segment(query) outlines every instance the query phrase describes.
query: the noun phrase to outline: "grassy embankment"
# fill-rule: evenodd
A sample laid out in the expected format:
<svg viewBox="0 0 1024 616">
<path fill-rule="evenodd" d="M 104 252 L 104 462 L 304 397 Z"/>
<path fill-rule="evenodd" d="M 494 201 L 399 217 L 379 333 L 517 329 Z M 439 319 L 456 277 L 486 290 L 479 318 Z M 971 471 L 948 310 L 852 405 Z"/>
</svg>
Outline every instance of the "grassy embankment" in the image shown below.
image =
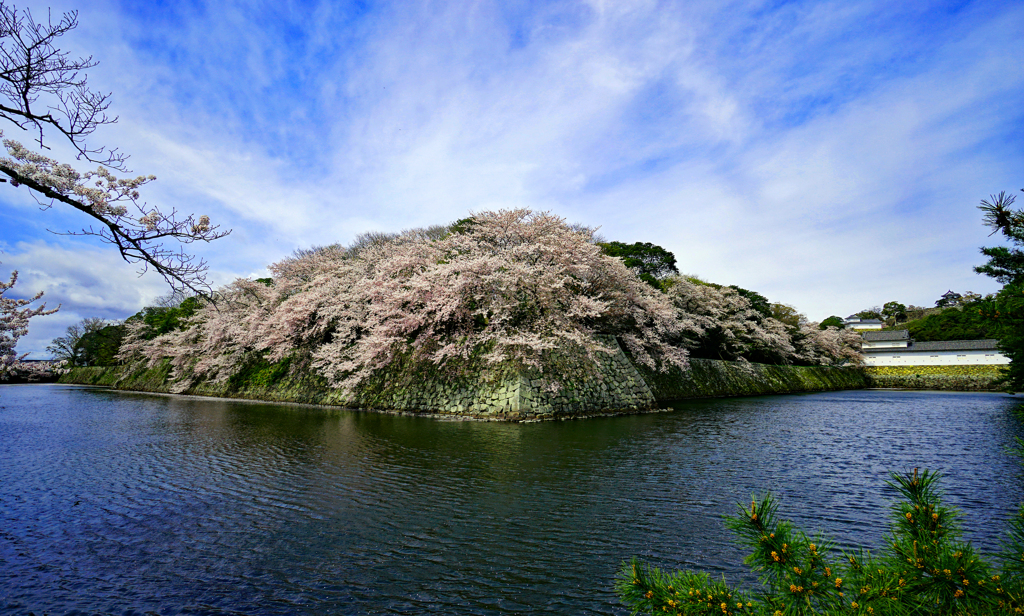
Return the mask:
<svg viewBox="0 0 1024 616">
<path fill-rule="evenodd" d="M 996 365 L 949 365 L 947 366 L 883 366 L 865 367 L 864 372 L 869 387 L 932 390 L 973 391 L 996 391 L 1000 389 L 996 382 L 1006 370 L 1006 366 Z"/>
<path fill-rule="evenodd" d="M 455 409 L 455 402 L 445 405 L 442 384 L 422 374 L 406 374 L 400 369 L 391 374 L 372 379 L 355 397 L 346 396 L 338 390 L 328 387 L 322 377 L 302 371 L 291 371 L 286 361 L 276 364 L 258 363 L 248 366 L 229 379 L 221 383 L 173 381 L 169 362 L 164 362 L 152 368 L 131 370 L 124 367 L 96 368 L 75 368 L 61 378 L 61 382 L 108 386 L 125 390 L 188 394 L 272 401 L 295 402 L 383 410 L 395 409 L 403 394 L 418 388 L 437 392 L 440 408 L 419 410 L 457 414 L 471 414 Z M 697 398 L 742 396 L 864 388 L 867 384 L 860 369 L 767 365 L 699 359 L 693 359 L 689 370 L 659 373 L 644 369 L 638 370 L 657 401 Z M 480 388 L 480 382 L 466 386 Z M 577 414 L 588 415 L 588 410 L 584 409 Z M 542 405 L 549 401 L 539 400 L 537 404 Z M 501 384 L 491 379 L 495 387 Z"/>
</svg>

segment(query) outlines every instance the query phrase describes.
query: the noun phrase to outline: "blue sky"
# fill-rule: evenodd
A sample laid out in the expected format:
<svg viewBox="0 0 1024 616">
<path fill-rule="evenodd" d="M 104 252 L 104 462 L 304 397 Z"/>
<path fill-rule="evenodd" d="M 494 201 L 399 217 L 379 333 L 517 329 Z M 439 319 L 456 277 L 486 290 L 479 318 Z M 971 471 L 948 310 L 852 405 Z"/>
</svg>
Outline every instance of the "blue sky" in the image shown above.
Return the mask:
<svg viewBox="0 0 1024 616">
<path fill-rule="evenodd" d="M 992 192 L 1024 189 L 1024 39 L 1024 6 L 1017 2 L 458 2 L 112 2 L 23 2 L 38 16 L 77 8 L 81 27 L 64 38 L 62 48 L 100 61 L 88 74 L 93 88 L 111 92 L 119 123 L 101 128 L 92 140 L 127 151 L 133 171 L 159 177 L 145 192 L 149 203 L 208 216 L 234 233 L 197 251 L 210 262 L 216 282 L 254 275 L 300 246 L 350 241 L 357 233 L 450 222 L 474 210 L 527 206 L 598 227 L 607 239 L 654 242 L 675 252 L 681 271 L 752 289 L 818 319 L 892 301 L 930 306 L 945 290 L 991 292 L 999 286 L 971 270 L 983 261 L 977 247 L 994 244 L 974 207 Z M 88 240 L 51 234 L 88 224 L 75 212 L 39 209 L 22 189 L 0 187 L 0 273 L 20 269 L 19 292 L 42 290 L 61 313 L 36 320 L 19 349 L 40 357 L 49 340 L 83 317 L 125 318 L 167 291 L 160 280 L 119 262 L 116 252 Z M 18 128 L 4 125 L 5 136 L 19 138 Z"/>
</svg>

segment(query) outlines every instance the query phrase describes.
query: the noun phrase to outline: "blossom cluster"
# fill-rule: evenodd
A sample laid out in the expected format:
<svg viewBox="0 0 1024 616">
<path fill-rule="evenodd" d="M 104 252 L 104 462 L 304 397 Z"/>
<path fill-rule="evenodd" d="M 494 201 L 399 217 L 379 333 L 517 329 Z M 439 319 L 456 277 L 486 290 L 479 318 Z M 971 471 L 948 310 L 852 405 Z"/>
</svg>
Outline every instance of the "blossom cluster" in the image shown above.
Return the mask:
<svg viewBox="0 0 1024 616">
<path fill-rule="evenodd" d="M 598 356 L 609 351 L 601 336 L 617 336 L 637 360 L 653 368 L 686 365 L 687 351 L 669 341 L 680 337 L 687 320 L 681 320 L 668 297 L 640 281 L 619 260 L 603 255 L 589 231 L 575 228 L 557 216 L 523 210 L 478 213 L 465 228 L 442 235 L 414 231 L 363 243 L 357 252 L 334 246 L 307 251 L 271 266 L 272 282 L 239 280 L 220 291 L 217 301 L 195 314 L 189 327 L 148 341 L 145 325 L 132 324 L 122 347 L 122 358 L 144 358 L 153 363 L 170 356 L 179 372 L 216 380 L 227 378 L 250 353 L 257 351 L 273 362 L 300 351 L 334 387 L 351 388 L 400 357 L 456 372 L 470 365 L 485 366 L 508 362 L 542 372 L 552 354 L 584 366 L 595 365 Z"/>
<path fill-rule="evenodd" d="M 208 291 L 205 276 L 207 264 L 182 250 L 174 251 L 163 243 L 173 239 L 184 245 L 198 241 L 209 242 L 229 234 L 212 225 L 209 216 L 180 216 L 174 208 L 163 211 L 151 207 L 143 200 L 139 189 L 157 179 L 152 175 L 140 175 L 136 177 L 118 177 L 107 167 L 100 165 L 94 171 L 80 172 L 71 166 L 30 150 L 16 140 L 2 139 L 7 156 L 0 156 L 0 172 L 9 177 L 13 186 L 26 185 L 45 209 L 57 202 L 62 202 L 86 214 L 100 224 L 67 234 L 72 235 L 94 235 L 116 246 L 125 261 L 142 263 L 143 269 L 153 268 L 176 289 L 188 289 L 199 294 Z"/>
<path fill-rule="evenodd" d="M 3 139 L 9 157 L 0 157 L 0 163 L 6 166 L 23 178 L 33 181 L 62 195 L 77 197 L 97 215 L 116 219 L 127 216 L 129 210 L 122 201 L 138 202 L 140 196 L 138 188 L 156 179 L 153 175 L 130 178 L 118 178 L 107 168 L 100 166 L 94 171 L 81 173 L 68 164 L 59 162 L 29 149 L 19 142 L 11 139 Z"/>
<path fill-rule="evenodd" d="M 32 383 L 45 382 L 54 380 L 59 376 L 70 371 L 65 361 L 27 361 L 19 359 L 7 366 L 0 374 L 0 381 L 12 381 L 16 383 Z"/>
<path fill-rule="evenodd" d="M 757 311 L 749 299 L 734 288 L 705 283 L 695 279 L 677 276 L 667 279 L 663 285 L 681 317 L 685 315 L 689 317 L 682 344 L 692 349 L 699 349 L 717 359 L 745 361 L 752 358 L 773 363 L 815 365 L 837 365 L 862 363 L 862 357 L 859 350 L 861 339 L 855 331 L 832 327 L 822 329 L 817 322 L 805 322 L 793 327 Z"/>
<path fill-rule="evenodd" d="M 144 359 L 152 365 L 169 357 L 178 375 L 217 381 L 228 378 L 255 355 L 272 362 L 296 356 L 293 366 L 310 365 L 334 387 L 352 390 L 375 372 L 397 361 L 417 361 L 454 375 L 504 363 L 541 373 L 552 382 L 559 381 L 551 366 L 595 367 L 609 348 L 603 341 L 615 336 L 637 362 L 655 370 L 687 367 L 688 349 L 710 332 L 724 339 L 727 359 L 741 358 L 753 348 L 776 354 L 782 362 L 798 359 L 829 363 L 843 353 L 834 334 L 810 328 L 797 344 L 783 324 L 752 311 L 749 301 L 730 289 L 703 287 L 679 278 L 665 294 L 642 281 L 617 258 L 604 255 L 591 230 L 568 224 L 561 217 L 519 209 L 480 213 L 453 226 L 362 238 L 353 247 L 329 246 L 306 250 L 271 266 L 272 279 L 238 280 L 219 291 L 216 301 L 197 311 L 185 328 L 155 337 L 143 322 L 130 323 L 120 357 L 124 360 Z"/>
<path fill-rule="evenodd" d="M 686 330 L 683 343 L 690 347 L 704 345 L 715 350 L 721 360 L 743 360 L 756 351 L 780 361 L 791 359 L 796 353 L 785 325 L 775 319 L 762 315 L 753 308 L 750 301 L 733 288 L 704 283 L 683 277 L 675 277 L 667 281 L 668 294 L 680 314 L 690 315 L 692 326 Z"/>
<path fill-rule="evenodd" d="M 42 291 L 27 299 L 15 299 L 3 296 L 6 292 L 14 287 L 18 278 L 18 271 L 13 271 L 8 283 L 0 281 L 0 380 L 4 380 L 24 356 L 19 357 L 15 351 L 18 340 L 28 332 L 28 324 L 31 317 L 52 314 L 58 311 L 59 307 L 48 311 L 44 305 L 29 307 L 43 296 Z"/>
</svg>

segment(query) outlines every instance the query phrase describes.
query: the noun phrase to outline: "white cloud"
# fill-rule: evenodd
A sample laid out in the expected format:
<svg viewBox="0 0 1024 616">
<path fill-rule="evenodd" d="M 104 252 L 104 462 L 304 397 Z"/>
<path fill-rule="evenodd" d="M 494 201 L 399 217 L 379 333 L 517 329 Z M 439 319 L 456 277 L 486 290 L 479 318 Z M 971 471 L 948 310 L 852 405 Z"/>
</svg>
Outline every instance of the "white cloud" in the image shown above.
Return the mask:
<svg viewBox="0 0 1024 616">
<path fill-rule="evenodd" d="M 0 273 L 6 276 L 12 269 L 20 273 L 17 286 L 7 294 L 17 297 L 29 297 L 40 291 L 44 293 L 43 300 L 49 309 L 60 305 L 60 311 L 53 315 L 34 318 L 30 324 L 30 334 L 19 341 L 18 349 L 20 353 L 31 352 L 33 357 L 46 356 L 45 347 L 55 337 L 62 334 L 66 327 L 87 317 L 122 319 L 133 314 L 159 297 L 168 293 L 168 288 L 159 276 L 150 273 L 139 277 L 132 266 L 121 261 L 115 250 L 88 247 L 67 248 L 44 242 L 18 244 L 7 248 L 1 256 Z"/>
<path fill-rule="evenodd" d="M 1016 52 L 1024 11 L 1010 3 L 971 5 L 948 17 L 931 6 L 868 2 L 791 3 L 773 8 L 761 2 L 636 2 L 546 3 L 538 8 L 506 3 L 404 3 L 357 14 L 338 3 L 282 4 L 262 13 L 232 2 L 177 5 L 157 14 L 99 1 L 83 13 L 75 44 L 102 62 L 90 75 L 98 89 L 113 91 L 120 124 L 103 129 L 104 138 L 133 154 L 133 167 L 160 176 L 148 193 L 151 203 L 204 213 L 235 231 L 229 238 L 196 249 L 218 269 L 218 281 L 258 270 L 300 246 L 351 240 L 357 233 L 447 222 L 483 208 L 532 206 L 601 227 L 609 239 L 656 242 L 675 252 L 683 270 L 753 289 L 822 319 L 893 299 L 928 304 L 947 289 L 989 291 L 997 286 L 973 274 L 978 245 L 991 244 L 972 205 L 990 192 L 1014 187 L 1024 156 L 1011 136 L 1023 118 L 1017 104 L 1024 87 Z M 58 268 L 68 297 L 82 306 L 138 304 L 84 272 Z M 134 276 L 112 268 L 110 276 Z"/>
</svg>

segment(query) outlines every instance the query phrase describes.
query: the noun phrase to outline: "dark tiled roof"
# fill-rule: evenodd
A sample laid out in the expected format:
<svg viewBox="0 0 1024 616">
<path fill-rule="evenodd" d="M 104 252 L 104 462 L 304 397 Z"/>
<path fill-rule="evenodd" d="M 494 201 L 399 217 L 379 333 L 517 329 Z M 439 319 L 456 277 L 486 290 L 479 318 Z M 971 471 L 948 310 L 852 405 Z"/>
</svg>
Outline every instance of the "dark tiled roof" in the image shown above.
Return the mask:
<svg viewBox="0 0 1024 616">
<path fill-rule="evenodd" d="M 997 346 L 998 340 L 992 339 L 984 340 L 970 340 L 948 341 L 922 342 L 916 342 L 911 345 L 908 350 L 913 351 L 938 351 L 961 350 L 997 350 Z"/>
<path fill-rule="evenodd" d="M 909 334 L 908 330 L 892 330 L 890 331 L 884 331 L 866 332 L 862 333 L 863 339 L 868 342 L 883 341 L 896 341 L 909 340 Z"/>
</svg>

